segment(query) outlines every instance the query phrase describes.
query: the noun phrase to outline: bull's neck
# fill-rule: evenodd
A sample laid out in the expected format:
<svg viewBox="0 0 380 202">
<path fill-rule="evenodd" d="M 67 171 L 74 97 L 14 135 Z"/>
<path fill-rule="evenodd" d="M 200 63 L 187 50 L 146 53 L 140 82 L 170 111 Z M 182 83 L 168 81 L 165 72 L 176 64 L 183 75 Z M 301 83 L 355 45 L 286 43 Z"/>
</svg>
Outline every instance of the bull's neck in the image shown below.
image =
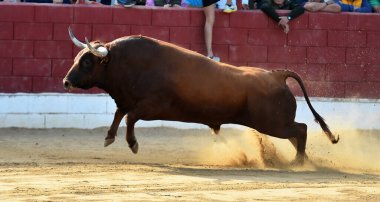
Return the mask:
<svg viewBox="0 0 380 202">
<path fill-rule="evenodd" d="M 115 102 L 118 108 L 123 110 L 124 111 L 128 112 L 131 107 L 134 103 L 134 102 L 129 95 L 128 90 L 122 87 L 125 86 L 122 82 L 120 84 L 120 79 L 116 77 L 109 75 L 105 76 L 105 77 L 104 81 L 98 83 L 97 86 L 103 90 L 110 95 Z"/>
</svg>

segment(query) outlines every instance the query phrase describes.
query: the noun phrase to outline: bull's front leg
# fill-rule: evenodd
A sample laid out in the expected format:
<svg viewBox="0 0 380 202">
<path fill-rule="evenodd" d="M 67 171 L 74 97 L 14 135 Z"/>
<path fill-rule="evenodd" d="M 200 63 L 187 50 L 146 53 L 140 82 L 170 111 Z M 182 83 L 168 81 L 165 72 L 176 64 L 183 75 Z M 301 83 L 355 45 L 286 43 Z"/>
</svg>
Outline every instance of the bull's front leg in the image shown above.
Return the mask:
<svg viewBox="0 0 380 202">
<path fill-rule="evenodd" d="M 106 147 L 111 144 L 115 141 L 115 137 L 120 123 L 123 118 L 126 114 L 127 113 L 123 111 L 118 108 L 115 113 L 114 118 L 109 130 L 108 131 L 107 135 L 104 142 L 104 147 Z"/>
<path fill-rule="evenodd" d="M 126 135 L 126 141 L 127 141 L 130 148 L 135 155 L 138 151 L 138 143 L 134 134 L 134 128 L 135 124 L 138 120 L 133 113 L 130 113 L 126 119 L 127 130 Z"/>
</svg>

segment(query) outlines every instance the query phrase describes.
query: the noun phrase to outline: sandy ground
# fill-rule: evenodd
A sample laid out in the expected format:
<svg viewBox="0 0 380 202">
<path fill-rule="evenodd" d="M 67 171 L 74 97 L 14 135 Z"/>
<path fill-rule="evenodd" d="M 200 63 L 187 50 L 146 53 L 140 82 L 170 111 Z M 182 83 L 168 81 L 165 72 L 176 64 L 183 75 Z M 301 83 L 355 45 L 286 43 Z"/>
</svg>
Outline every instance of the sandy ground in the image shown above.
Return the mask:
<svg viewBox="0 0 380 202">
<path fill-rule="evenodd" d="M 140 147 L 138 155 L 132 154 L 124 140 L 124 128 L 120 129 L 115 143 L 106 148 L 103 147 L 103 140 L 106 133 L 106 128 L 90 130 L 64 129 L 31 129 L 9 128 L 0 130 L 0 201 L 185 201 L 310 201 L 380 201 L 380 131 L 340 130 L 341 141 L 336 145 L 330 144 L 325 136 L 318 132 L 310 133 L 307 148 L 309 159 L 303 167 L 295 166 L 291 162 L 295 154 L 294 149 L 288 141 L 265 137 L 250 130 L 223 129 L 217 137 L 208 130 L 183 130 L 168 128 L 140 128 L 135 131 Z"/>
</svg>

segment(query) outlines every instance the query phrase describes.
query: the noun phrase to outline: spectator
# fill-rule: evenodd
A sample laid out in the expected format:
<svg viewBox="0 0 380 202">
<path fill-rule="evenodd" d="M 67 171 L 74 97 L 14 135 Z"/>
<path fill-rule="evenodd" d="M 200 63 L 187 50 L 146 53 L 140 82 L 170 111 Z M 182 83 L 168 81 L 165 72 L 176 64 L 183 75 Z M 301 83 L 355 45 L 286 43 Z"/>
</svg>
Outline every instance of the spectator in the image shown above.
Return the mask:
<svg viewBox="0 0 380 202">
<path fill-rule="evenodd" d="M 117 0 L 117 3 L 114 5 L 121 5 L 127 8 L 131 7 L 135 5 L 140 5 L 145 6 L 146 2 L 146 0 Z"/>
<path fill-rule="evenodd" d="M 206 45 L 207 57 L 208 57 L 213 60 L 219 62 L 220 58 L 214 55 L 212 48 L 212 37 L 213 27 L 215 19 L 215 13 L 216 3 L 220 0 L 186 0 L 186 2 L 189 6 L 190 7 L 203 7 L 204 14 L 205 16 L 204 35 L 205 45 Z M 232 6 L 232 0 L 227 0 L 226 7 L 223 12 L 229 13 L 233 12 L 237 10 L 236 6 Z"/>
<path fill-rule="evenodd" d="M 263 0 L 242 0 L 242 6 L 243 10 L 247 10 L 260 9 L 261 6 L 263 2 L 261 1 Z"/>
<path fill-rule="evenodd" d="M 111 4 L 107 4 L 111 2 L 111 1 L 106 0 L 102 0 L 98 2 L 95 0 L 71 0 L 72 2 L 72 4 L 101 4 L 99 3 L 109 5 Z"/>
<path fill-rule="evenodd" d="M 236 12 L 237 10 L 236 1 L 234 0 L 219 0 L 216 4 L 217 8 L 222 9 L 223 9 L 224 14 L 225 13 L 229 13 Z"/>
<path fill-rule="evenodd" d="M 214 6 L 221 8 L 222 8 L 224 13 L 231 13 L 237 11 L 236 1 L 235 3 L 234 0 L 185 0 L 186 4 L 190 7 L 201 7 L 205 8 L 204 4 L 207 4 L 207 1 L 215 1 Z M 224 4 L 224 6 L 220 6 L 223 4 Z"/>
<path fill-rule="evenodd" d="M 372 8 L 368 1 L 369 0 L 336 0 L 334 1 L 340 5 L 343 12 L 355 12 L 368 13 L 372 12 Z"/>
<path fill-rule="evenodd" d="M 36 3 L 57 3 L 70 4 L 72 3 L 71 0 L 26 0 L 23 2 Z"/>
<path fill-rule="evenodd" d="M 153 6 L 173 7 L 188 7 L 187 2 L 186 4 L 186 0 L 178 0 L 174 0 L 171 2 L 165 3 L 168 1 L 166 0 L 158 0 L 160 1 L 154 0 L 146 0 L 146 6 L 152 7 Z M 176 1 L 178 2 L 176 3 L 175 1 Z M 159 2 L 161 1 L 162 3 Z"/>
<path fill-rule="evenodd" d="M 215 10 L 216 6 L 215 3 L 219 0 L 202 0 L 203 5 L 203 9 L 205 17 L 204 34 L 205 43 L 207 52 L 207 57 L 208 57 L 213 60 L 219 62 L 220 60 L 220 58 L 214 55 L 212 48 L 212 39 L 213 27 L 215 19 Z"/>
<path fill-rule="evenodd" d="M 373 11 L 377 13 L 380 13 L 380 0 L 368 0 L 370 1 L 370 5 L 373 7 Z"/>
<path fill-rule="evenodd" d="M 275 21 L 276 21 L 286 34 L 288 33 L 290 29 L 289 24 L 288 24 L 290 20 L 292 20 L 297 17 L 304 13 L 304 7 L 296 3 L 296 0 L 268 0 L 262 4 L 260 8 L 262 11 Z M 282 16 L 280 17 L 276 11 L 277 10 L 291 10 L 291 12 L 286 16 Z"/>
<path fill-rule="evenodd" d="M 336 3 L 332 0 L 301 0 L 301 1 L 304 6 L 305 10 L 312 12 L 322 11 L 323 12 L 330 12 L 337 13 L 341 11 L 341 9 L 340 5 Z"/>
<path fill-rule="evenodd" d="M 154 0 L 154 6 L 169 7 L 181 7 L 181 0 Z"/>
</svg>

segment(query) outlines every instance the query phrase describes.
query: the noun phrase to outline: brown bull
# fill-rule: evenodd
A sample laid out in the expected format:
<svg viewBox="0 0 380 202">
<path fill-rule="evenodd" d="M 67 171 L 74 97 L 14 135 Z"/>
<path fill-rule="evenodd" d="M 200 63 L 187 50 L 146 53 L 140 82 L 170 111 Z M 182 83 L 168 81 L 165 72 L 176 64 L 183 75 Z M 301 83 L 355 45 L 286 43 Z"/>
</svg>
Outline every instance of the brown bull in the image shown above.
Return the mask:
<svg viewBox="0 0 380 202">
<path fill-rule="evenodd" d="M 293 77 L 300 85 L 308 105 L 315 118 L 329 138 L 332 143 L 338 143 L 339 137 L 335 138 L 322 118 L 314 109 L 311 104 L 302 81 L 296 73 L 285 70 L 268 71 L 252 67 L 238 67 L 223 63 L 218 63 L 197 53 L 163 41 L 141 36 L 133 36 L 121 38 L 105 44 L 98 42 L 89 43 L 86 38 L 86 45 L 76 39 L 69 28 L 69 33 L 73 42 L 82 49 L 75 58 L 74 63 L 63 82 L 66 89 L 77 88 L 88 89 L 95 86 L 105 90 L 116 102 L 117 108 L 114 118 L 105 141 L 105 147 L 114 142 L 119 123 L 126 114 L 127 126 L 126 139 L 132 151 L 137 154 L 138 146 L 134 133 L 134 125 L 139 120 L 164 120 L 199 123 L 207 125 L 217 133 L 221 125 L 229 123 L 247 126 L 267 135 L 291 140 L 297 151 L 296 158 L 301 164 L 304 160 L 307 135 L 307 125 L 303 123 L 298 123 L 294 121 L 296 113 L 296 100 L 286 84 L 286 78 Z"/>
</svg>

